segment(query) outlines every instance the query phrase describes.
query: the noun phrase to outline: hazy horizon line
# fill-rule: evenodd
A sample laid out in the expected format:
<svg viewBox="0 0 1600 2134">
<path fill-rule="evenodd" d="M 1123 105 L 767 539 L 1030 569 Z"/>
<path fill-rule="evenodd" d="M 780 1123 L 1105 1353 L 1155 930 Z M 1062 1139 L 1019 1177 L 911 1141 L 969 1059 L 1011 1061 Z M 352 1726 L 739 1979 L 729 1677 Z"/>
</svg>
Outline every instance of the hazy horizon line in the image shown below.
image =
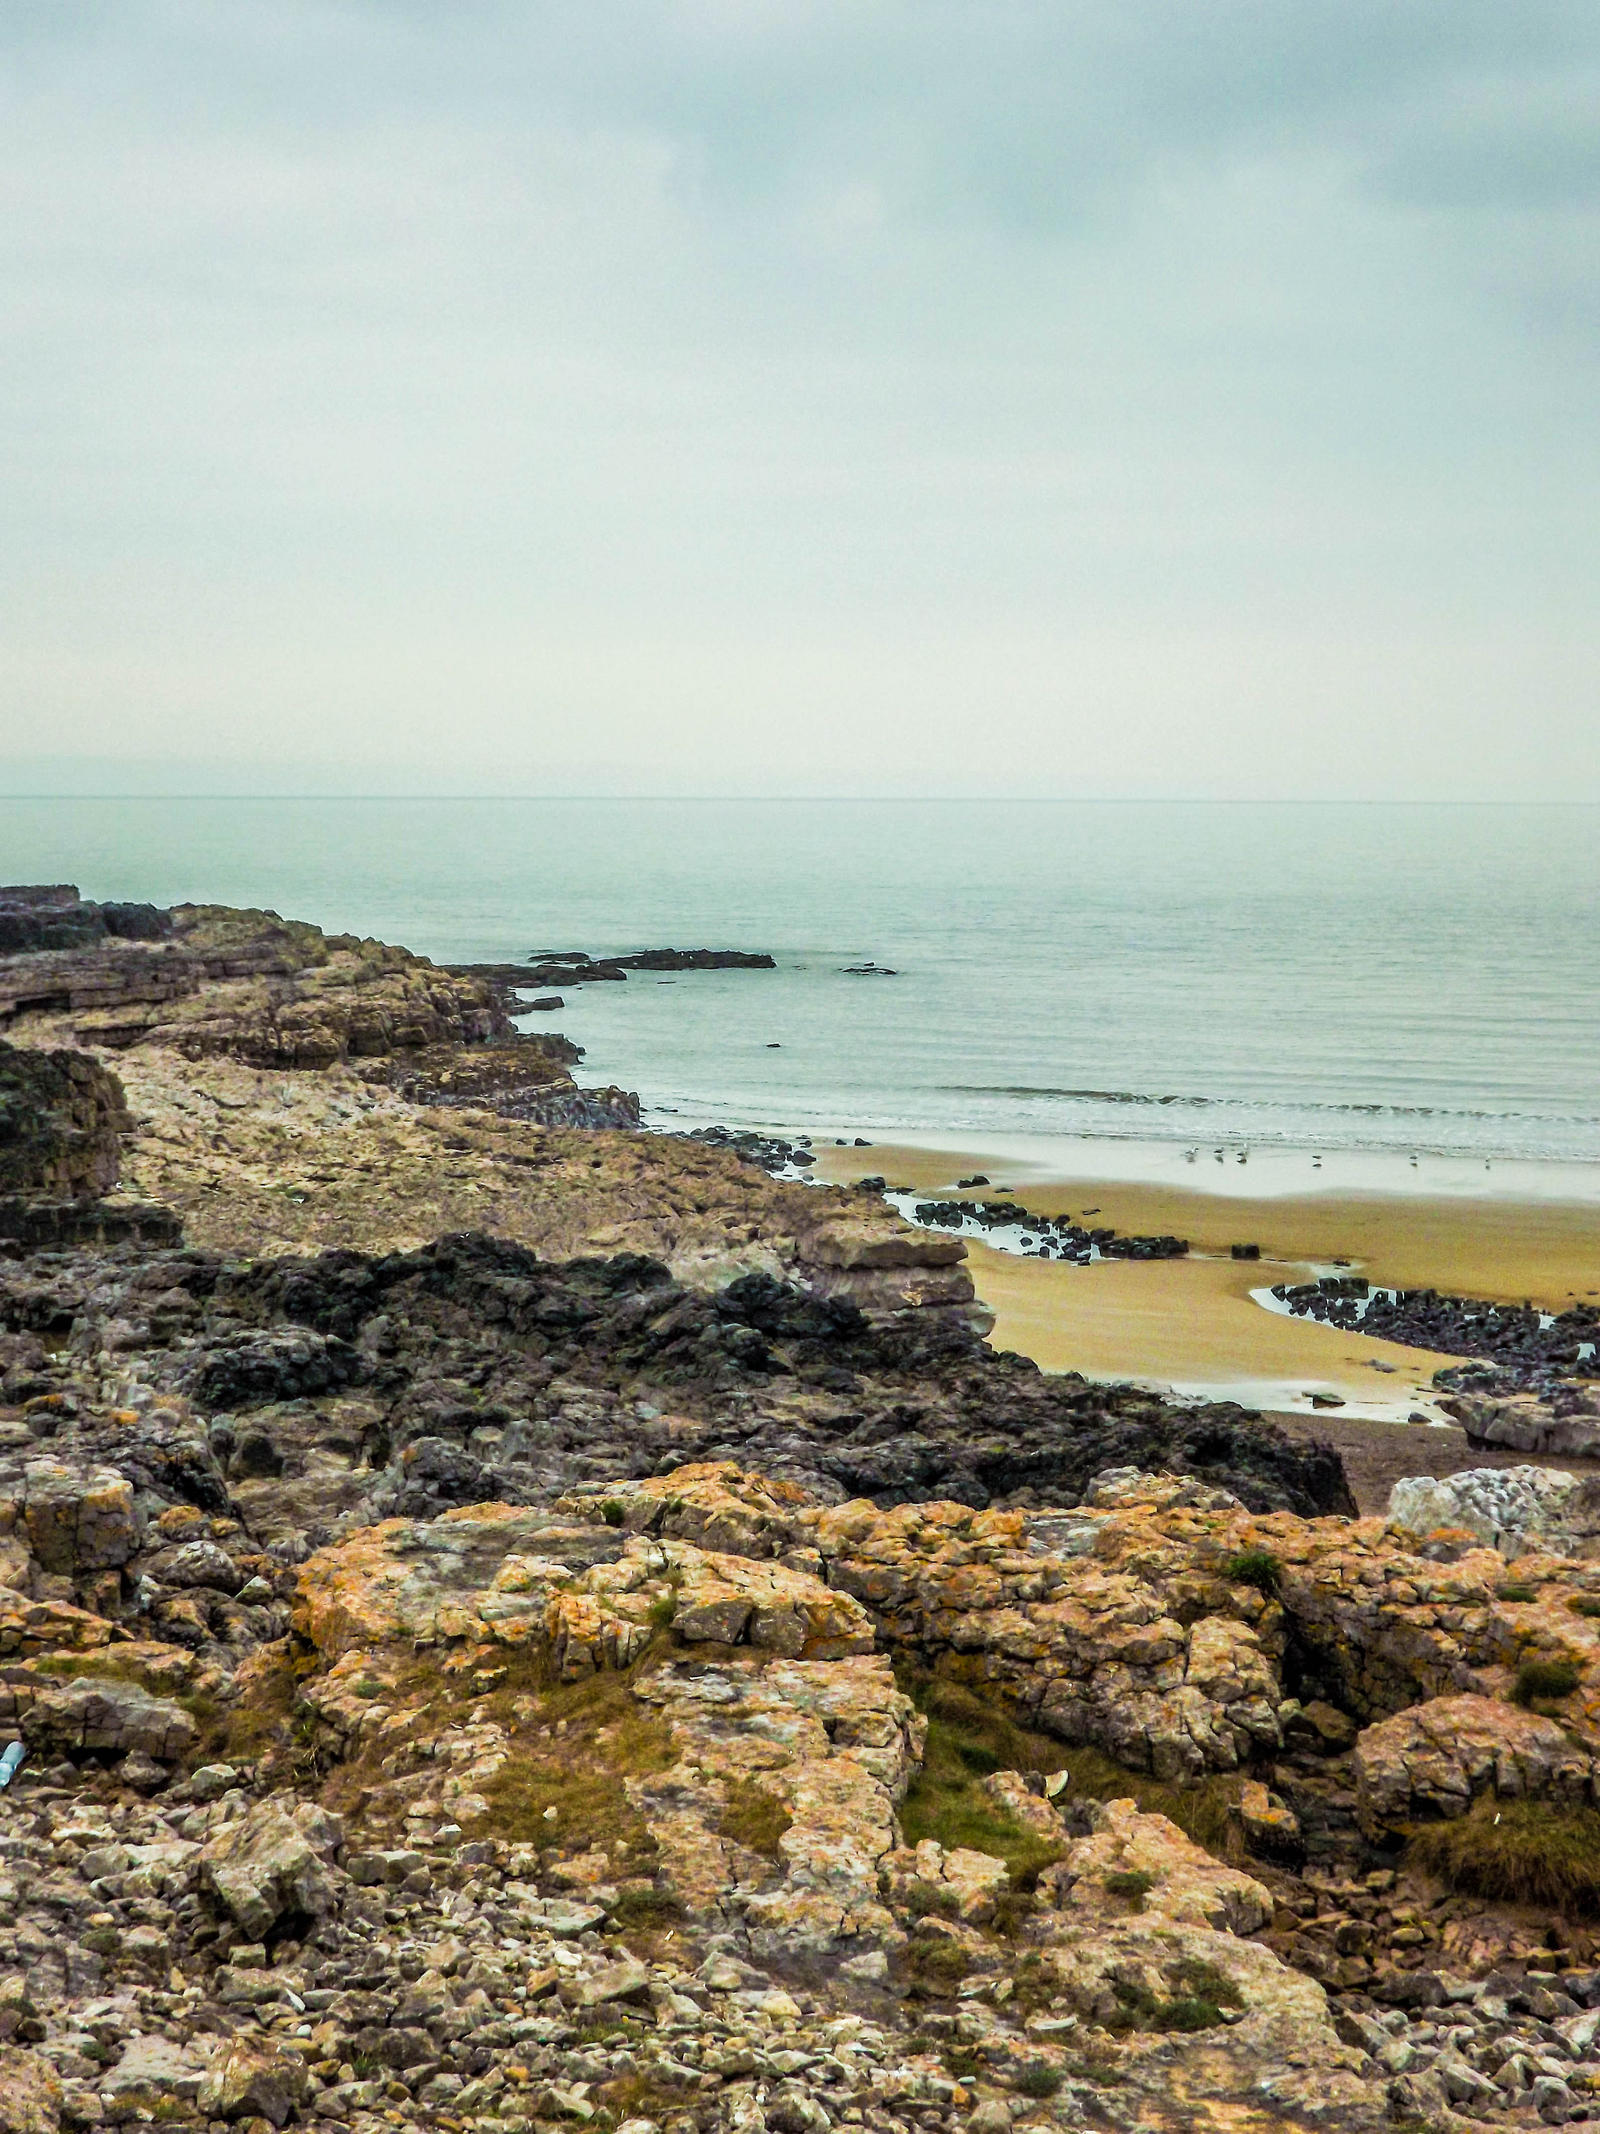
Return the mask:
<svg viewBox="0 0 1600 2134">
<path fill-rule="evenodd" d="M 1600 808 L 1600 797 L 1574 798 L 1461 796 L 1449 797 L 1164 794 L 882 793 L 554 793 L 297 792 L 181 791 L 127 792 L 0 793 L 0 806 L 39 803 L 119 802 L 129 804 L 224 801 L 258 803 L 492 805 L 533 803 L 556 805 L 906 805 L 1150 806 L 1551 809 Z"/>
</svg>

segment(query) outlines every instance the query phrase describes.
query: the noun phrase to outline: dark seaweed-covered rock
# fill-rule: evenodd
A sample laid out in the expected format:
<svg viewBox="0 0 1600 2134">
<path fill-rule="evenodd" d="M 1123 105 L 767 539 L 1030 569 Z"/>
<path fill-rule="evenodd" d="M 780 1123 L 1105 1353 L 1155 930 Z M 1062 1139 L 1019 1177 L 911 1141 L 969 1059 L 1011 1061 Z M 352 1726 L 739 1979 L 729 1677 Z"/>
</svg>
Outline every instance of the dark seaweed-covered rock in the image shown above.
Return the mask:
<svg viewBox="0 0 1600 2134">
<path fill-rule="evenodd" d="M 184 1390 L 204 1406 L 231 1410 L 331 1393 L 354 1383 L 364 1375 L 364 1360 L 340 1337 L 295 1330 L 257 1332 L 200 1350 L 178 1376 Z"/>
<path fill-rule="evenodd" d="M 69 1328 L 71 1354 L 89 1358 L 117 1345 L 151 1385 L 230 1418 L 226 1450 L 238 1467 L 249 1429 L 253 1474 L 303 1464 L 326 1407 L 329 1431 L 350 1442 L 347 1395 L 360 1392 L 359 1456 L 372 1504 L 531 1500 L 586 1480 L 654 1474 L 703 1457 L 729 1457 L 802 1482 L 829 1500 L 865 1494 L 885 1504 L 941 1496 L 975 1505 L 1073 1502 L 1109 1466 L 1174 1471 L 1226 1486 L 1253 1509 L 1313 1515 L 1354 1510 L 1336 1454 L 1300 1444 L 1232 1403 L 1185 1409 L 1141 1389 L 1044 1374 L 1024 1358 L 994 1352 L 950 1315 L 910 1313 L 880 1316 L 764 1274 L 746 1275 L 715 1294 L 679 1284 L 661 1262 L 640 1253 L 549 1263 L 507 1240 L 460 1233 L 410 1253 L 375 1256 L 349 1252 L 237 1265 L 197 1253 L 74 1255 L 0 1271 L 0 1329 Z"/>
<path fill-rule="evenodd" d="M 66 1050 L 45 1051 L 22 1049 L 0 1042 L 0 1199 L 77 1199 L 103 1196 L 117 1184 L 121 1133 L 129 1126 L 122 1087 L 116 1076 L 82 1053 Z"/>
<path fill-rule="evenodd" d="M 106 939 L 157 941 L 171 931 L 170 915 L 149 904 L 114 902 L 102 904 L 84 900 L 75 885 L 0 886 L 0 954 L 87 947 Z"/>
<path fill-rule="evenodd" d="M 1331 1275 L 1311 1284 L 1276 1285 L 1272 1293 L 1296 1314 L 1385 1339 L 1484 1360 L 1528 1387 L 1547 1377 L 1600 1377 L 1600 1309 L 1579 1302 L 1560 1314 L 1544 1313 L 1535 1308 L 1446 1295 L 1431 1289 L 1399 1290 L 1373 1288 L 1363 1277 Z"/>
</svg>

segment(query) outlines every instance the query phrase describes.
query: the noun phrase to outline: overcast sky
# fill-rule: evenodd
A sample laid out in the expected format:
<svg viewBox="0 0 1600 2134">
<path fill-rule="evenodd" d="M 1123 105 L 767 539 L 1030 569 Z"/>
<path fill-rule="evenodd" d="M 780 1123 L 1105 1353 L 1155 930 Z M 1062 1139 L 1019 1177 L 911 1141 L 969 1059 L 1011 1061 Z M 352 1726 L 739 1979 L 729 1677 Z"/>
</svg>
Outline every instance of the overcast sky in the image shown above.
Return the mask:
<svg viewBox="0 0 1600 2134">
<path fill-rule="evenodd" d="M 0 790 L 867 792 L 1599 798 L 1600 6 L 1588 0 L 601 0 L 5 0 L 0 35 Z"/>
</svg>

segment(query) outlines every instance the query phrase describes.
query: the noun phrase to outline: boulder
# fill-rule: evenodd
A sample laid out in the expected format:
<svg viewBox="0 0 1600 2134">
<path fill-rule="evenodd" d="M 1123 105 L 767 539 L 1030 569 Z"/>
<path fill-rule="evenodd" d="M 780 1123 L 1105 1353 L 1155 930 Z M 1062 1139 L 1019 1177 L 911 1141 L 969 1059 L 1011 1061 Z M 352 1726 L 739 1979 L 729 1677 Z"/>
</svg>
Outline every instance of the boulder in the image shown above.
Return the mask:
<svg viewBox="0 0 1600 2134">
<path fill-rule="evenodd" d="M 179 1546 L 152 1567 L 162 1584 L 179 1588 L 211 1590 L 231 1596 L 238 1593 L 246 1581 L 237 1563 L 228 1553 L 212 1541 L 196 1540 Z"/>
<path fill-rule="evenodd" d="M 1600 1555 L 1600 1478 L 1529 1466 L 1468 1469 L 1446 1477 L 1406 1477 L 1393 1484 L 1387 1516 L 1392 1526 L 1420 1535 L 1444 1528 L 1465 1529 L 1507 1558 L 1538 1552 L 1577 1556 Z"/>
<path fill-rule="evenodd" d="M 281 2127 L 296 2113 L 309 2088 L 309 2077 L 302 2058 L 280 2047 L 256 2041 L 237 2040 L 221 2048 L 200 2086 L 198 2100 L 201 2111 L 214 2119 L 265 2119 L 274 2127 Z"/>
<path fill-rule="evenodd" d="M 32 1553 L 45 1572 L 66 1576 L 124 1565 L 138 1548 L 142 1527 L 131 1482 L 116 1468 L 95 1468 L 85 1472 L 50 1459 L 29 1462 L 24 1473 L 23 1520 Z"/>
<path fill-rule="evenodd" d="M 1203 1926 L 1234 1935 L 1252 1935 L 1272 1918 L 1274 1906 L 1270 1892 L 1250 1874 L 1222 1864 L 1198 1846 L 1164 1816 L 1141 1812 L 1132 1800 L 1085 1803 L 1091 1834 L 1071 1842 L 1059 1864 L 1044 1871 L 1040 1879 L 1064 1908 L 1101 1917 L 1125 1915 L 1134 1905 L 1141 1914 L 1171 1925 Z M 1137 1876 L 1148 1885 L 1135 1901 L 1118 1877 Z"/>
<path fill-rule="evenodd" d="M 0 1717 L 13 1719 L 29 1747 L 148 1756 L 162 1765 L 177 1761 L 189 1752 L 198 1736 L 195 1721 L 181 1705 L 152 1695 L 132 1681 L 88 1675 L 56 1683 L 45 1677 L 22 1678 L 20 1672 L 0 1684 Z"/>
<path fill-rule="evenodd" d="M 1591 1799 L 1594 1791 L 1597 1765 L 1555 1721 L 1480 1695 L 1434 1698 L 1365 1729 L 1355 1742 L 1356 1817 L 1364 1833 L 1374 1841 L 1397 1835 L 1418 1818 L 1461 1817 L 1480 1793 L 1509 1798 Z"/>
<path fill-rule="evenodd" d="M 206 1844 L 200 1856 L 202 1879 L 250 1937 L 262 1940 L 286 1914 L 301 1913 L 320 1918 L 332 1909 L 338 1892 L 332 1865 L 343 1838 L 340 1820 L 310 1802 L 283 1803 L 271 1800 L 255 1807 Z"/>
<path fill-rule="evenodd" d="M 892 1852 L 884 1862 L 888 1896 L 902 1906 L 916 1900 L 943 1916 L 957 1918 L 970 1925 L 982 1925 L 992 1919 L 997 1901 L 1010 1885 L 1004 1860 L 969 1848 L 948 1849 L 931 1839 Z"/>
<path fill-rule="evenodd" d="M 26 2048 L 0 2045 L 0 2134 L 55 2134 L 60 2120 L 62 2086 L 53 2068 L 35 2052 Z"/>
<path fill-rule="evenodd" d="M 1440 1403 L 1459 1422 L 1471 1443 L 1562 1457 L 1595 1457 L 1600 1454 L 1600 1391 L 1591 1384 L 1565 1384 L 1553 1395 L 1514 1389 L 1481 1393 L 1457 1392 Z"/>
<path fill-rule="evenodd" d="M 206 2079 L 205 2047 L 198 2041 L 186 2046 L 158 2035 L 142 2034 L 128 2038 L 117 2064 L 105 2073 L 100 2082 L 100 2096 L 114 2099 L 122 2108 L 114 2115 L 120 2119 L 135 2117 L 140 2106 L 156 2115 L 161 2099 L 172 2099 L 181 2104 L 194 2104 Z"/>
</svg>

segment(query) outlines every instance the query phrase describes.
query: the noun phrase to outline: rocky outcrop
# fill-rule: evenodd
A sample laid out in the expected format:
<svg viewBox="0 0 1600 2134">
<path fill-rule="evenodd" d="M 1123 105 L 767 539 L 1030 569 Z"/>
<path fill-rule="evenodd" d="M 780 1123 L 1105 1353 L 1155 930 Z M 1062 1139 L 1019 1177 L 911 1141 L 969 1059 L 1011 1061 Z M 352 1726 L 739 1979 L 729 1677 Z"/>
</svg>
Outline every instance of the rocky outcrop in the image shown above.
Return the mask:
<svg viewBox="0 0 1600 2134">
<path fill-rule="evenodd" d="M 1458 1534 L 1445 1562 L 1404 1550 L 1382 1522 L 1253 1516 L 1226 1495 L 1171 1477 L 1108 1476 L 1104 1503 L 1050 1511 L 979 1511 L 949 1503 L 808 1505 L 733 1467 L 712 1465 L 610 1486 L 624 1529 L 660 1539 L 711 1532 L 765 1555 L 816 1562 L 827 1581 L 861 1600 L 887 1643 L 1003 1697 L 1029 1726 L 1171 1780 L 1236 1769 L 1279 1747 L 1316 1697 L 1371 1721 L 1456 1693 L 1492 1701 L 1514 1731 L 1521 1718 L 1503 1699 L 1529 1656 L 1567 1660 L 1582 1684 L 1567 1725 L 1583 1756 L 1600 1754 L 1600 1643 L 1592 1617 L 1571 1604 L 1589 1601 L 1587 1567 L 1565 1559 L 1526 1559 L 1517 1567 L 1538 1585 L 1508 1585 L 1504 1559 Z M 575 1518 L 595 1501 L 582 1492 L 563 1501 Z"/>
<path fill-rule="evenodd" d="M 496 1497 L 512 1505 L 546 1502 L 589 1480 L 663 1473 L 735 1449 L 827 1500 L 867 1495 L 887 1504 L 935 1494 L 974 1506 L 1081 1495 L 1106 1468 L 1165 1464 L 1228 1477 L 1236 1500 L 1313 1512 L 1348 1502 L 1337 1460 L 1229 1407 L 1178 1409 L 1145 1392 L 1044 1375 L 981 1344 L 956 1310 L 909 1308 L 879 1315 L 761 1273 L 712 1292 L 678 1282 L 661 1262 L 641 1253 L 551 1266 L 523 1249 L 483 1237 L 454 1237 L 419 1253 L 234 1262 L 201 1252 L 107 1254 L 0 1269 L 0 1330 L 21 1344 L 17 1370 L 29 1404 L 10 1482 L 0 1443 L 0 1492 L 40 1453 L 39 1437 L 126 1473 L 159 1457 L 176 1468 L 167 1496 L 219 1513 L 233 1488 L 271 1539 L 326 1540 L 334 1518 L 420 1515 Z"/>
<path fill-rule="evenodd" d="M 1496 1596 L 1504 1563 L 1486 1550 L 1441 1563 L 1397 1550 L 1378 1522 L 1259 1517 L 1195 1478 L 1105 1474 L 1077 1506 L 1015 1511 L 830 1503 L 724 1464 L 579 1491 L 557 1505 L 486 1504 L 355 1528 L 293 1570 L 257 1552 L 227 1514 L 153 1503 L 159 1468 L 141 1469 L 139 1546 L 122 1565 L 96 1570 L 98 1525 L 53 1472 L 36 1499 L 80 1587 L 94 1579 L 115 1620 L 57 1601 L 35 1621 L 36 1656 L 8 1664 L 0 1694 L 94 1698 L 120 1683 L 124 1711 L 163 1705 L 191 1730 L 188 1740 L 38 1730 L 21 1790 L 0 1797 L 0 1967 L 30 1949 L 28 2011 L 73 2128 L 136 2117 L 158 2081 L 170 2123 L 351 2124 L 382 2109 L 402 2128 L 471 2117 L 506 2092 L 566 2119 L 562 2098 L 662 2124 L 690 2100 L 699 2128 L 820 2127 L 856 2110 L 867 2127 L 1012 2125 L 1012 2105 L 1118 2130 L 1266 2123 L 1375 2133 L 1401 2108 L 1502 2118 L 1579 2109 L 1594 2032 L 1568 1992 L 1516 2010 L 1499 1954 L 1451 1985 L 1455 2031 L 1429 2020 L 1446 1989 L 1400 1897 L 1210 1856 L 1164 1817 L 1078 1789 L 1071 1749 L 1054 1775 L 1004 1767 L 977 1781 L 960 1828 L 906 1842 L 906 1820 L 936 1801 L 920 1775 L 929 1725 L 896 1679 L 884 1642 L 1027 1713 L 1043 1709 L 1061 1652 L 1122 1673 L 1125 1699 L 1197 1687 L 1213 1736 L 1231 1722 L 1225 1689 L 1252 1668 L 1285 1736 L 1301 1728 L 1308 1682 L 1284 1677 L 1304 1624 L 1337 1607 L 1373 1678 L 1444 1665 L 1443 1631 L 1464 1651 L 1529 1620 Z M 1479 1690 L 1369 1725 L 1357 1753 L 1374 1830 L 1493 1785 L 1563 1797 L 1562 1730 Z M 153 1617 L 182 1630 L 181 1604 L 208 1610 L 196 1646 L 142 1635 Z M 1382 1904 L 1398 1959 L 1383 1973 L 1358 1953 Z M 1585 1567 L 1543 1558 L 1519 1567 L 1564 1594 Z M 1316 1908 L 1329 1890 L 1328 1958 L 1289 1905 Z M 118 2009 L 110 2048 L 82 2049 L 109 2003 Z M 125 1502 L 83 1464 L 82 1497 Z M 248 1594 L 293 1589 L 293 1613 Z M 1351 1974 L 1393 1998 L 1349 1993 Z"/>
<path fill-rule="evenodd" d="M 1444 1295 L 1431 1289 L 1394 1290 L 1372 1287 L 1363 1276 L 1326 1276 L 1311 1284 L 1275 1284 L 1272 1293 L 1294 1313 L 1372 1336 L 1439 1352 L 1492 1360 L 1497 1369 L 1523 1384 L 1548 1376 L 1600 1377 L 1600 1308 L 1582 1301 L 1555 1315 L 1528 1304 L 1518 1305 Z"/>
<path fill-rule="evenodd" d="M 1545 1385 L 1541 1391 L 1526 1390 L 1504 1382 L 1505 1373 L 1480 1374 L 1489 1381 L 1488 1390 L 1450 1392 L 1440 1404 L 1458 1422 L 1474 1447 L 1502 1447 L 1545 1456 L 1584 1458 L 1600 1457 L 1600 1390 L 1591 1384 Z"/>
<path fill-rule="evenodd" d="M 45 1015 L 78 1043 L 119 1049 L 146 1044 L 168 1047 L 189 1059 L 230 1058 L 269 1068 L 319 1068 L 339 1060 L 512 1035 L 491 987 L 451 975 L 403 949 L 349 936 L 325 936 L 320 929 L 267 912 L 180 905 L 157 938 L 107 938 L 94 947 L 47 949 L 0 958 L 0 1024 Z"/>
<path fill-rule="evenodd" d="M 131 1125 L 119 1080 L 84 1054 L 63 1050 L 36 1053 L 0 1043 L 0 1202 L 39 1199 L 73 1200 L 103 1197 L 118 1181 L 120 1137 Z"/>
<path fill-rule="evenodd" d="M 439 1050 L 403 1058 L 386 1079 L 410 1103 L 490 1111 L 499 1116 L 547 1126 L 636 1129 L 641 1124 L 638 1095 L 615 1088 L 579 1088 L 566 1068 L 582 1056 L 580 1049 L 559 1036 L 518 1038 L 511 1043 Z"/>
<path fill-rule="evenodd" d="M 84 900 L 75 885 L 0 886 L 0 956 L 91 947 L 109 939 L 153 941 L 172 931 L 170 915 L 149 904 L 119 902 L 99 903 Z"/>
<path fill-rule="evenodd" d="M 133 1128 L 119 1078 L 84 1053 L 71 1050 L 28 1051 L 0 1041 L 0 1240 L 25 1252 L 71 1245 L 121 1242 L 175 1243 L 182 1229 L 177 1215 L 167 1208 L 126 1198 L 107 1199 L 119 1180 L 122 1137 Z"/>
<path fill-rule="evenodd" d="M 1363 1830 L 1374 1839 L 1401 1835 L 1418 1818 L 1454 1818 L 1466 1814 L 1474 1799 L 1487 1792 L 1499 1798 L 1588 1802 L 1594 1798 L 1597 1766 L 1594 1754 L 1576 1748 L 1565 1729 L 1553 1720 L 1488 1697 L 1467 1695 L 1431 1699 L 1364 1730 L 1354 1748 L 1358 1816 Z"/>
<path fill-rule="evenodd" d="M 548 1513 L 491 1504 L 449 1513 L 425 1525 L 388 1520 L 312 1557 L 300 1574 L 295 1620 L 300 1635 L 329 1657 L 404 1638 L 416 1646 L 466 1638 L 510 1645 L 542 1642 L 560 1679 L 581 1680 L 607 1667 L 627 1667 L 649 1642 L 652 1622 L 661 1616 L 688 1645 L 743 1646 L 792 1658 L 836 1658 L 873 1651 L 874 1635 L 867 1613 L 849 1596 L 786 1566 L 628 1536 L 601 1518 L 590 1527 L 565 1523 Z"/>
<path fill-rule="evenodd" d="M 1392 1525 L 1420 1536 L 1439 1529 L 1463 1529 L 1510 1559 L 1535 1552 L 1584 1557 L 1600 1554 L 1600 1485 L 1595 1478 L 1535 1467 L 1468 1469 L 1446 1477 L 1409 1477 L 1394 1484 L 1387 1514 Z"/>
<path fill-rule="evenodd" d="M 55 1683 L 21 1668 L 0 1669 L 0 1726 L 12 1729 L 34 1751 L 102 1752 L 117 1759 L 137 1754 L 165 1766 L 178 1762 L 194 1747 L 198 1731 L 191 1715 L 173 1700 L 152 1696 L 136 1683 L 109 1676 L 86 1675 Z"/>
<path fill-rule="evenodd" d="M 775 958 L 768 952 L 700 949 L 657 949 L 642 951 L 615 959 L 623 970 L 651 972 L 669 970 L 776 969 Z"/>
</svg>

